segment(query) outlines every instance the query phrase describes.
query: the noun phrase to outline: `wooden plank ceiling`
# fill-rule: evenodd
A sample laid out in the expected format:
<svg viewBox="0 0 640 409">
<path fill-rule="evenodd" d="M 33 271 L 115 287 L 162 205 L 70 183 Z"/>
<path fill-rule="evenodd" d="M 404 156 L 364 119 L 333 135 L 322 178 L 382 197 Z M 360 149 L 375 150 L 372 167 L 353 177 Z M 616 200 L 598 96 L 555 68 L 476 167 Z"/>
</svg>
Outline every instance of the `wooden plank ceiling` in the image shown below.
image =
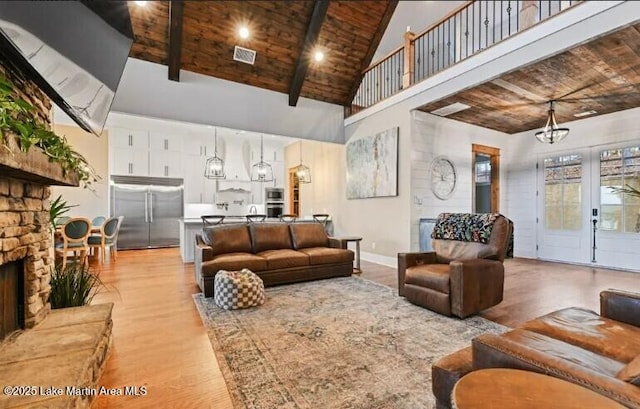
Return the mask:
<svg viewBox="0 0 640 409">
<path fill-rule="evenodd" d="M 313 62 L 310 47 L 304 45 L 314 7 L 314 1 L 184 1 L 181 18 L 182 24 L 180 50 L 175 50 L 175 44 L 171 45 L 172 55 L 179 55 L 181 69 L 284 93 L 290 94 L 296 69 L 307 68 L 299 96 L 346 106 L 351 103 L 353 89 L 358 86 L 363 70 L 369 65 L 398 1 L 337 1 L 331 0 L 322 21 L 316 46 L 324 52 L 325 58 L 321 63 Z M 150 1 L 142 8 L 129 1 L 129 6 L 135 40 L 129 56 L 170 66 L 169 40 L 170 2 Z M 234 45 L 256 50 L 257 54 L 254 65 L 233 61 Z M 246 25 L 250 31 L 249 39 L 241 39 L 237 31 L 241 25 Z"/>
<path fill-rule="evenodd" d="M 556 100 L 556 116 L 559 124 L 578 119 L 573 115 L 593 110 L 597 111 L 593 116 L 615 112 L 640 106 L 640 24 L 636 24 L 515 71 L 504 74 L 497 78 L 419 108 L 422 112 L 430 112 L 457 102 L 466 104 L 472 107 L 446 117 L 511 134 L 543 127 L 547 117 L 548 101 Z"/>
</svg>

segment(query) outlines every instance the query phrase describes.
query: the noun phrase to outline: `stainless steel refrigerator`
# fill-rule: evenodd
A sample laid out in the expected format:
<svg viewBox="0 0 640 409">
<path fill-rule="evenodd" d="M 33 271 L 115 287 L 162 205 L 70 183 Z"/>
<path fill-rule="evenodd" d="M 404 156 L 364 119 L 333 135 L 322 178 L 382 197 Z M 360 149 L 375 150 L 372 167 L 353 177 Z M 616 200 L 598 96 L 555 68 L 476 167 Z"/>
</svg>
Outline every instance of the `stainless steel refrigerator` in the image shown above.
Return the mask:
<svg viewBox="0 0 640 409">
<path fill-rule="evenodd" d="M 124 216 L 118 237 L 117 249 L 134 249 L 179 246 L 179 225 L 178 220 L 183 217 L 183 179 L 167 178 L 156 178 L 121 176 L 111 176 L 111 216 Z"/>
</svg>

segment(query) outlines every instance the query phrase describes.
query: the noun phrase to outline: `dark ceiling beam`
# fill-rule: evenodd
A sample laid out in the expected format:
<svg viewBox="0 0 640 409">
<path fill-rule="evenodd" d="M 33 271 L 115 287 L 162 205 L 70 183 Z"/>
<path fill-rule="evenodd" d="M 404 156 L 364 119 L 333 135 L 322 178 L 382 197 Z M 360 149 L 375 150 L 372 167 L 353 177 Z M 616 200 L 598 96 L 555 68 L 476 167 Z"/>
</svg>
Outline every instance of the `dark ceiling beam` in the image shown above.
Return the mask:
<svg viewBox="0 0 640 409">
<path fill-rule="evenodd" d="M 370 65 L 380 42 L 398 4 L 398 0 L 389 0 L 387 6 L 387 7 L 381 19 L 376 32 L 369 45 L 369 47 L 361 65 L 358 76 L 355 78 L 347 99 L 344 103 L 344 106 L 350 106 L 363 78 L 365 71 Z"/>
<path fill-rule="evenodd" d="M 171 0 L 169 7 L 170 24 L 169 29 L 168 56 L 168 80 L 179 81 L 181 64 L 181 55 L 183 20 L 184 2 L 181 0 Z"/>
<path fill-rule="evenodd" d="M 294 75 L 289 88 L 289 106 L 296 106 L 305 79 L 309 64 L 311 50 L 315 46 L 329 6 L 329 0 L 315 0 L 314 9 L 308 27 L 302 49 L 299 54 Z"/>
</svg>

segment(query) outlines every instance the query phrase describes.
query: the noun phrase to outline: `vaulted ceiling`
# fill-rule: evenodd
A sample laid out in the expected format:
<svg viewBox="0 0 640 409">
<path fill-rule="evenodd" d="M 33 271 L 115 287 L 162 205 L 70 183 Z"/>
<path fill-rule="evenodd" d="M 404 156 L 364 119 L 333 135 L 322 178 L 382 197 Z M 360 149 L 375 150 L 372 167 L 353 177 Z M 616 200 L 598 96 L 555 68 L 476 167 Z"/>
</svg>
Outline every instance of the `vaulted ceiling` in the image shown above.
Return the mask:
<svg viewBox="0 0 640 409">
<path fill-rule="evenodd" d="M 430 112 L 457 103 L 469 104 L 470 108 L 447 116 L 449 118 L 512 134 L 543 127 L 547 117 L 548 101 L 556 100 L 556 116 L 559 124 L 581 118 L 580 114 L 592 111 L 596 112 L 585 116 L 595 116 L 632 108 L 640 107 L 640 22 L 574 48 L 487 81 L 481 84 L 421 107 L 422 112 Z"/>
<path fill-rule="evenodd" d="M 299 96 L 341 105 L 349 105 L 359 84 L 363 70 L 368 67 L 396 6 L 398 1 L 351 1 L 318 0 L 308 1 L 150 1 L 142 8 L 128 1 L 135 38 L 130 57 L 167 65 L 169 79 L 178 80 L 181 69 L 288 94 L 290 105 L 295 105 Z M 256 51 L 255 65 L 251 65 L 232 60 L 235 45 Z M 316 49 L 323 50 L 325 57 L 319 64 L 311 58 Z M 251 33 L 248 39 L 240 38 L 238 31 L 245 24 Z"/>
</svg>

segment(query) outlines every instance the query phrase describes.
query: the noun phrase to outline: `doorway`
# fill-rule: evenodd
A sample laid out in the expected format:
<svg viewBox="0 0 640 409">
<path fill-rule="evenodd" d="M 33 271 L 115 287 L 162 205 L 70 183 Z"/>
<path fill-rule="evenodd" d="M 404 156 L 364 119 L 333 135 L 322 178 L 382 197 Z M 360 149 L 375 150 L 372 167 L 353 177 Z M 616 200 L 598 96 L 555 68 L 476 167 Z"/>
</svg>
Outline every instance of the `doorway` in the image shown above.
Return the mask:
<svg viewBox="0 0 640 409">
<path fill-rule="evenodd" d="M 637 251 L 640 245 L 640 198 L 632 195 L 616 193 L 614 189 L 629 186 L 640 189 L 640 143 L 613 144 L 543 155 L 538 158 L 538 173 L 537 256 L 541 259 L 616 268 L 638 270 Z"/>
<path fill-rule="evenodd" d="M 474 144 L 472 146 L 473 162 L 472 166 L 473 192 L 473 212 L 478 213 L 499 213 L 499 180 L 500 150 L 497 148 Z"/>
</svg>

